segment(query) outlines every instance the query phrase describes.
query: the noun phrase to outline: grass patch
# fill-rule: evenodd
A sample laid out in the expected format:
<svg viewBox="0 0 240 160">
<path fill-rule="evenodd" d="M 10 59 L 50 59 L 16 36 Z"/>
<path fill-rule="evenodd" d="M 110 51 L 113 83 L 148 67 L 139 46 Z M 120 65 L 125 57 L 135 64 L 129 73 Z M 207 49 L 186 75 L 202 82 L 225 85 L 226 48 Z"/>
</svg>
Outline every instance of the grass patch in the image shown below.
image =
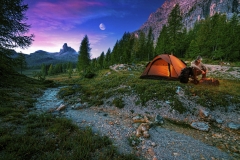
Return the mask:
<svg viewBox="0 0 240 160">
<path fill-rule="evenodd" d="M 61 160 L 68 159 L 80 159 L 89 160 L 94 159 L 123 160 L 121 159 L 130 160 L 138 160 L 134 155 L 127 155 L 119 154 L 116 147 L 112 143 L 108 137 L 103 137 L 96 134 L 89 128 L 81 129 L 68 119 L 64 118 L 58 118 L 54 117 L 50 114 L 30 114 L 29 112 L 33 106 L 36 99 L 38 97 L 43 93 L 43 89 L 50 86 L 56 86 L 52 80 L 40 81 L 21 75 L 13 73 L 0 78 L 0 118 L 1 122 L 0 127 L 0 159 L 17 159 L 21 160 L 30 159 L 57 159 Z M 62 97 L 66 97 L 77 92 L 85 89 L 76 86 L 72 86 L 61 90 L 60 95 Z M 95 93 L 92 91 L 87 95 L 96 94 L 101 94 L 101 92 Z M 65 83 L 71 83 L 78 80 L 74 79 Z"/>
<path fill-rule="evenodd" d="M 216 86 L 194 85 L 188 87 L 185 91 L 187 94 L 191 95 L 193 94 L 199 97 L 197 101 L 197 103 L 201 104 L 203 106 L 208 108 L 212 110 L 216 109 L 216 107 L 219 107 L 225 109 L 229 106 L 234 105 L 236 105 L 239 110 L 240 106 L 240 92 L 239 94 L 240 88 L 240 82 L 239 84 L 238 80 L 220 80 L 220 85 L 216 87 Z"/>
<path fill-rule="evenodd" d="M 117 153 L 116 149 L 108 137 L 101 137 L 92 132 L 90 128 L 79 130 L 78 126 L 74 125 L 70 120 L 62 118 L 57 118 L 53 117 L 49 114 L 44 114 L 40 115 L 30 115 L 26 118 L 25 125 L 21 134 L 10 132 L 12 133 L 1 131 L 0 144 L 0 150 L 1 148 L 0 156 L 4 159 L 8 159 L 9 155 L 13 159 L 84 159 L 84 160 L 97 158 L 94 156 L 101 157 L 103 154 L 108 159 L 110 159 L 118 156 L 123 158 L 128 159 L 128 158 Z M 102 152 L 98 154 L 99 150 L 103 151 Z"/>
<path fill-rule="evenodd" d="M 119 97 L 125 97 L 133 95 L 137 95 L 137 100 L 134 104 L 139 105 L 146 106 L 149 101 L 153 99 L 157 101 L 170 101 L 172 109 L 177 110 L 180 114 L 188 111 L 184 105 L 179 100 L 176 96 L 176 90 L 179 85 L 182 88 L 190 100 L 193 95 L 197 96 L 197 103 L 212 110 L 216 109 L 218 107 L 225 109 L 229 106 L 234 105 L 240 104 L 240 85 L 239 80 L 224 79 L 220 72 L 214 77 L 214 74 L 211 78 L 217 78 L 222 77 L 219 79 L 220 83 L 219 87 L 205 85 L 183 84 L 178 81 L 158 80 L 140 79 L 141 71 L 119 71 L 117 72 L 105 69 L 107 70 L 100 70 L 95 77 L 91 79 L 75 79 L 73 78 L 71 79 L 81 86 L 71 94 L 81 93 L 81 100 L 84 102 L 88 102 L 89 105 L 102 105 L 104 101 L 108 98 L 113 97 L 114 99 L 112 104 L 120 108 L 124 105 L 121 105 Z"/>
</svg>

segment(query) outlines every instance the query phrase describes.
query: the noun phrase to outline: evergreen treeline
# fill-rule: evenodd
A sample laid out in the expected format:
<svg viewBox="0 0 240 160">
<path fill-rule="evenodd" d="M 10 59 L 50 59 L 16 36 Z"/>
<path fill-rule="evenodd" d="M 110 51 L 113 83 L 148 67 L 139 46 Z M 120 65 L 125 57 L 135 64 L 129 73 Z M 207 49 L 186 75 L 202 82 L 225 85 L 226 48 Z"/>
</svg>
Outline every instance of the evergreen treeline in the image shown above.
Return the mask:
<svg viewBox="0 0 240 160">
<path fill-rule="evenodd" d="M 231 19 L 227 19 L 226 15 L 222 15 L 217 13 L 213 16 L 197 22 L 194 27 L 190 29 L 184 28 L 180 9 L 179 5 L 176 5 L 171 12 L 166 25 L 164 25 L 155 44 L 154 43 L 152 28 L 150 28 L 146 36 L 143 31 L 136 35 L 129 33 L 124 33 L 121 39 L 116 42 L 112 50 L 109 48 L 106 54 L 103 51 L 100 56 L 91 60 L 91 63 L 88 58 L 88 66 L 92 69 L 99 69 L 108 68 L 110 65 L 122 63 L 134 63 L 142 61 L 150 61 L 157 55 L 166 53 L 167 54 L 173 54 L 180 58 L 195 58 L 199 55 L 216 60 L 233 61 L 240 61 L 240 22 L 238 17 L 235 13 Z M 80 65 L 82 62 L 78 61 Z M 87 47 L 89 47 L 89 41 Z"/>
<path fill-rule="evenodd" d="M 35 72 L 33 73 L 34 77 L 38 77 L 40 79 L 45 79 L 46 76 L 50 76 L 59 74 L 64 73 L 68 73 L 69 78 L 71 78 L 73 71 L 73 67 L 75 67 L 73 63 L 69 62 L 67 63 L 60 63 L 55 65 L 51 64 L 50 65 L 42 64 L 41 69 L 41 71 L 39 72 Z"/>
</svg>

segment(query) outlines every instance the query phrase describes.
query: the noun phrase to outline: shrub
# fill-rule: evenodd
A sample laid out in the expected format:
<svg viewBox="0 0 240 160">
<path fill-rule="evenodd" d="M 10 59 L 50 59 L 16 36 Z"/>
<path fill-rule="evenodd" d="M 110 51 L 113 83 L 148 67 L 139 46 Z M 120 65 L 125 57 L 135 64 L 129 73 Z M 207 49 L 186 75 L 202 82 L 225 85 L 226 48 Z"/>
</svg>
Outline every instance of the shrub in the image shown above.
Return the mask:
<svg viewBox="0 0 240 160">
<path fill-rule="evenodd" d="M 123 98 L 115 98 L 112 103 L 118 108 L 123 108 L 124 107 L 124 103 L 122 99 Z"/>
</svg>

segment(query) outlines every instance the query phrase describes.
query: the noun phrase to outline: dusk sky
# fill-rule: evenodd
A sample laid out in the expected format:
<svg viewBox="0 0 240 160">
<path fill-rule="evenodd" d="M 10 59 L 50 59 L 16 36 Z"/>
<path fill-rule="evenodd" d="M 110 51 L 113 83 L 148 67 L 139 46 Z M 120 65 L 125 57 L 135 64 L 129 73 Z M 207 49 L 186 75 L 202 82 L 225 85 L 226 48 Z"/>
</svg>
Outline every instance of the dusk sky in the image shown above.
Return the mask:
<svg viewBox="0 0 240 160">
<path fill-rule="evenodd" d="M 162 5 L 165 0 L 24 0 L 24 4 L 28 4 L 29 8 L 26 13 L 28 20 L 26 21 L 31 27 L 29 33 L 35 35 L 34 41 L 30 47 L 24 50 L 16 49 L 16 51 L 20 51 L 26 54 L 32 53 L 38 50 L 43 50 L 49 52 L 59 52 L 65 42 L 66 43 L 78 52 L 79 50 L 80 44 L 85 35 L 88 35 L 91 51 L 91 58 L 98 57 L 102 52 L 106 53 L 109 47 L 112 50 L 117 40 L 120 40 L 125 32 L 132 32 L 138 30 L 143 23 L 146 22 L 150 14 L 156 11 Z"/>
</svg>

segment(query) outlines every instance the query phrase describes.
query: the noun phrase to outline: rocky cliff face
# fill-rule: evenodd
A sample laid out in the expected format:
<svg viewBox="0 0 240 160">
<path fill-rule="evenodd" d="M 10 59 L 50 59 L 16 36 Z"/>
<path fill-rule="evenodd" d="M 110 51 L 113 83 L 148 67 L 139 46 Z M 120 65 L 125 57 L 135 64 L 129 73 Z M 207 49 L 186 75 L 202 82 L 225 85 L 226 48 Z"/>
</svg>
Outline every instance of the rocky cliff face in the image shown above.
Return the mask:
<svg viewBox="0 0 240 160">
<path fill-rule="evenodd" d="M 150 27 L 152 27 L 154 36 L 154 40 L 156 41 L 163 26 L 163 25 L 167 23 L 168 16 L 171 11 L 176 4 L 178 3 L 180 7 L 182 14 L 183 19 L 183 23 L 188 29 L 192 27 L 193 27 L 194 23 L 199 20 L 204 19 L 208 16 L 211 16 L 215 14 L 215 13 L 219 13 L 226 14 L 228 18 L 231 18 L 234 13 L 237 13 L 240 18 L 240 0 L 166 0 L 163 5 L 159 8 L 158 8 L 156 12 L 151 14 L 150 15 L 148 19 L 140 28 L 137 32 L 142 31 L 146 34 L 148 33 Z"/>
</svg>

